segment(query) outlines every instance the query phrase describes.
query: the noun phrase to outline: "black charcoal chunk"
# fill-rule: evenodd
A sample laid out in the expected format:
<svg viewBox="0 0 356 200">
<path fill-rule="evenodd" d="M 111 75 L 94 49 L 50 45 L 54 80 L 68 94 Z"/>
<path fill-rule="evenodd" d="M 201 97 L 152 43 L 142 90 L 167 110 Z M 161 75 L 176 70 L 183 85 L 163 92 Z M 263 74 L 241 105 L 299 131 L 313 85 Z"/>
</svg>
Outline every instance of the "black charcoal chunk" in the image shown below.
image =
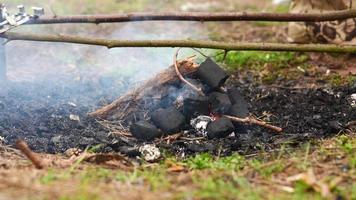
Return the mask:
<svg viewBox="0 0 356 200">
<path fill-rule="evenodd" d="M 209 139 L 218 138 L 222 138 L 226 137 L 231 134 L 234 130 L 235 128 L 231 121 L 228 119 L 224 117 L 221 118 L 210 123 L 209 124 L 207 128 L 207 135 Z"/>
<path fill-rule="evenodd" d="M 211 110 L 213 113 L 226 114 L 230 109 L 232 105 L 228 95 L 227 95 L 223 93 L 216 92 L 212 92 L 209 96 L 209 101 Z"/>
<path fill-rule="evenodd" d="M 232 89 L 228 89 L 227 93 L 229 97 L 232 104 L 238 104 L 236 103 L 246 106 L 246 108 L 248 108 L 248 104 L 245 99 L 243 95 L 241 93 L 238 88 L 230 88 Z"/>
<path fill-rule="evenodd" d="M 195 96 L 193 97 L 188 97 L 183 100 L 183 106 L 182 111 L 186 118 L 189 119 L 196 117 L 200 115 L 209 115 L 209 99 L 206 97 L 199 96 Z"/>
<path fill-rule="evenodd" d="M 247 107 L 247 105 L 236 103 L 231 108 L 229 112 L 229 115 L 241 118 L 244 118 L 249 116 L 249 111 Z M 234 121 L 233 123 L 235 127 L 236 131 L 236 133 L 244 134 L 247 133 L 246 127 L 243 123 Z"/>
<path fill-rule="evenodd" d="M 328 124 L 329 133 L 337 133 L 345 129 L 343 128 L 342 124 L 339 121 L 333 120 L 335 121 L 329 121 Z"/>
<path fill-rule="evenodd" d="M 135 123 L 130 126 L 130 131 L 135 138 L 139 140 L 146 141 L 150 141 L 154 139 L 162 136 L 163 134 L 157 127 L 150 123 L 145 121 L 140 121 Z"/>
<path fill-rule="evenodd" d="M 223 69 L 212 60 L 209 58 L 208 58 L 201 64 L 197 71 L 197 76 L 204 82 L 209 86 L 214 89 L 221 87 L 225 82 L 229 76 L 226 73 Z"/>
<path fill-rule="evenodd" d="M 211 88 L 206 84 L 201 81 L 202 80 L 196 79 L 186 78 L 187 81 L 192 84 L 198 88 L 203 89 L 201 90 L 205 93 L 207 93 L 211 92 Z M 200 95 L 188 85 L 187 84 L 182 82 L 182 88 L 184 92 L 183 93 L 183 97 L 192 96 L 192 94 L 196 95 Z"/>
<path fill-rule="evenodd" d="M 139 148 L 127 146 L 122 146 L 119 148 L 119 152 L 126 155 L 130 157 L 136 157 L 141 155 L 141 154 L 138 149 Z"/>
<path fill-rule="evenodd" d="M 180 131 L 185 125 L 186 120 L 183 114 L 180 113 L 176 108 L 172 107 L 164 109 L 159 109 L 151 113 L 151 119 L 157 127 L 161 129 L 164 133 L 169 134 L 174 134 Z"/>
<path fill-rule="evenodd" d="M 249 116 L 249 111 L 246 105 L 237 103 L 233 105 L 232 105 L 229 112 L 228 111 L 229 115 L 234 116 L 241 118 L 244 118 Z"/>
</svg>

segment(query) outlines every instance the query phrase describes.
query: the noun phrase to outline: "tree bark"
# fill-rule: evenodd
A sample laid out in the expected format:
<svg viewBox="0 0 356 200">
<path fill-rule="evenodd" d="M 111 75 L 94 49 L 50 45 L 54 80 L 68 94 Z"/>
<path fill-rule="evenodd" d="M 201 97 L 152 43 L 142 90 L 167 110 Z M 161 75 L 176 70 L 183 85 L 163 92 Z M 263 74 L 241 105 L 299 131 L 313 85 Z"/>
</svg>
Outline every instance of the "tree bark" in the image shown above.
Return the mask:
<svg viewBox="0 0 356 200">
<path fill-rule="evenodd" d="M 135 21 L 160 21 L 164 20 L 179 21 L 199 21 L 203 22 L 210 21 L 277 21 L 281 22 L 300 21 L 307 22 L 305 21 L 313 22 L 328 21 L 343 20 L 351 18 L 356 18 L 356 10 L 348 10 L 344 11 L 327 12 L 321 14 L 311 13 L 306 14 L 292 13 L 258 13 L 236 12 L 219 12 L 215 13 L 197 12 L 177 12 L 155 13 L 134 13 L 110 15 L 82 15 L 64 16 L 42 17 L 30 21 L 26 24 L 46 24 L 69 23 L 93 23 L 97 24 L 102 23 L 130 22 Z"/>
<path fill-rule="evenodd" d="M 307 52 L 318 52 L 341 53 L 356 53 L 356 46 L 348 45 L 317 44 L 295 44 L 263 43 L 257 43 L 239 42 L 235 43 L 217 42 L 210 41 L 188 40 L 111 40 L 65 35 L 48 35 L 24 33 L 7 32 L 0 35 L 0 37 L 10 40 L 25 40 L 30 41 L 53 42 L 70 43 L 103 46 L 108 48 L 129 47 L 179 47 L 196 48 L 219 49 L 229 51 L 245 50 L 248 51 L 254 50 L 261 51 L 284 51 Z"/>
</svg>

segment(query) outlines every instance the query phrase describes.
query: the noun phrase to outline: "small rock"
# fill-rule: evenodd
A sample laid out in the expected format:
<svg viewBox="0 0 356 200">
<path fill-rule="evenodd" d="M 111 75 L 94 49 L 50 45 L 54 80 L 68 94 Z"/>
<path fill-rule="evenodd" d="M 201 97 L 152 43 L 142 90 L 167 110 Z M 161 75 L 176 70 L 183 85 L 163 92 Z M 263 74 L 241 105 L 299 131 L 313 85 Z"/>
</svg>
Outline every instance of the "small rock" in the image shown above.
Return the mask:
<svg viewBox="0 0 356 200">
<path fill-rule="evenodd" d="M 70 114 L 69 118 L 74 121 L 80 121 L 80 117 L 77 115 Z"/>
<path fill-rule="evenodd" d="M 64 155 L 68 157 L 79 156 L 82 152 L 82 150 L 77 148 L 69 148 L 71 149 L 67 149 L 64 153 Z"/>
<path fill-rule="evenodd" d="M 5 138 L 1 136 L 0 137 L 0 144 L 5 144 L 6 142 Z"/>
<path fill-rule="evenodd" d="M 321 119 L 321 115 L 313 115 L 313 119 L 318 120 L 316 119 Z"/>
<path fill-rule="evenodd" d="M 77 105 L 76 104 L 72 102 L 68 102 L 68 106 L 69 105 L 73 107 L 77 107 Z"/>
<path fill-rule="evenodd" d="M 356 108 L 356 92 L 354 95 L 353 93 L 350 97 L 350 104 L 352 108 Z"/>
<path fill-rule="evenodd" d="M 55 144 L 59 144 L 61 142 L 62 136 L 58 135 L 59 136 L 55 136 L 51 138 L 51 142 Z"/>
<path fill-rule="evenodd" d="M 153 162 L 159 159 L 161 156 L 160 150 L 153 144 L 148 144 L 144 145 L 139 148 L 139 152 L 140 152 L 144 160 L 148 162 Z"/>
</svg>

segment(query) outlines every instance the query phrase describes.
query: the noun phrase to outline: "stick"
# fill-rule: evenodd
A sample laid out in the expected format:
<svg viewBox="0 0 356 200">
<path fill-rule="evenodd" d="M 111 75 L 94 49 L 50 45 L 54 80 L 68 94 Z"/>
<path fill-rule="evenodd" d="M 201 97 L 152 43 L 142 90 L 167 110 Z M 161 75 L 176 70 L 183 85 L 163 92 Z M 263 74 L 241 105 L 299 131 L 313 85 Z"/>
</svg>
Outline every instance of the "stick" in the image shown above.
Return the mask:
<svg viewBox="0 0 356 200">
<path fill-rule="evenodd" d="M 284 51 L 307 52 L 318 52 L 341 53 L 356 53 L 356 46 L 350 45 L 315 44 L 291 44 L 281 43 L 283 44 L 275 43 L 257 43 L 239 42 L 235 43 L 217 42 L 210 41 L 188 40 L 110 40 L 64 35 L 51 35 L 9 32 L 0 35 L 0 37 L 10 40 L 22 40 L 31 41 L 71 43 L 104 46 L 108 48 L 127 47 L 181 47 L 216 49 L 220 49 L 230 51 L 244 50 L 249 51 L 255 50 L 260 51 Z"/>
<path fill-rule="evenodd" d="M 80 15 L 64 16 L 42 17 L 27 22 L 27 24 L 47 24 L 70 23 L 92 23 L 96 24 L 103 23 L 129 22 L 136 21 L 160 21 L 164 20 L 177 21 L 197 21 L 201 22 L 212 21 L 272 21 L 285 22 L 294 21 L 313 22 L 330 21 L 343 20 L 351 18 L 356 18 L 356 10 L 344 10 L 342 11 L 336 11 L 321 13 L 272 13 L 236 12 L 217 12 L 213 13 L 209 12 L 175 12 L 153 13 L 148 12 L 138 13 L 133 13 L 110 15 Z"/>
<path fill-rule="evenodd" d="M 44 167 L 44 165 L 39 157 L 28 147 L 27 143 L 23 140 L 17 140 L 15 146 L 31 161 L 37 169 L 43 169 Z"/>
<path fill-rule="evenodd" d="M 185 79 L 180 72 L 178 66 L 177 57 L 181 48 L 178 48 L 178 49 L 173 57 L 173 61 L 176 73 L 178 77 L 181 81 L 185 83 L 198 93 L 199 95 L 204 96 L 205 96 L 205 95 L 202 90 L 202 89 L 197 87 Z"/>
<path fill-rule="evenodd" d="M 257 125 L 265 128 L 270 129 L 274 131 L 279 133 L 283 131 L 283 129 L 279 127 L 268 124 L 266 123 L 268 122 L 258 120 L 250 117 L 243 118 L 239 118 L 234 116 L 225 115 L 223 116 L 233 121 L 238 122 L 244 123 Z"/>
</svg>

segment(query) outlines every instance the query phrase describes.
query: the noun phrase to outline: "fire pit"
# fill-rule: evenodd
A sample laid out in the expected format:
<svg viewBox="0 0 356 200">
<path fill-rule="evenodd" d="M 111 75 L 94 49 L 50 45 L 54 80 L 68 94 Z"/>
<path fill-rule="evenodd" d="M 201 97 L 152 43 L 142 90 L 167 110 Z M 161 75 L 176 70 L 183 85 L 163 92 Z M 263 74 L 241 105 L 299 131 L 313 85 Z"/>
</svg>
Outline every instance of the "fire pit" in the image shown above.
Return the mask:
<svg viewBox="0 0 356 200">
<path fill-rule="evenodd" d="M 352 95 L 356 93 L 356 87 L 351 87 L 328 89 L 299 89 L 277 88 L 253 84 L 244 79 L 231 78 L 214 90 L 197 72 L 198 65 L 186 60 L 180 62 L 180 66 L 186 67 L 179 70 L 189 82 L 204 90 L 205 96 L 201 96 L 177 78 L 174 67 L 169 68 L 144 84 L 115 100 L 122 93 L 115 88 L 109 88 L 99 82 L 91 83 L 86 92 L 82 89 L 75 91 L 69 87 L 58 90 L 44 84 L 21 84 L 9 82 L 6 86 L 1 88 L 0 99 L 0 135 L 7 144 L 14 145 L 17 138 L 23 138 L 35 152 L 60 153 L 72 148 L 83 149 L 100 145 L 99 152 L 120 152 L 129 156 L 136 157 L 145 152 L 150 159 L 157 156 L 156 148 L 165 149 L 180 157 L 201 152 L 210 152 L 214 154 L 227 155 L 235 151 L 242 153 L 251 153 L 262 147 L 266 150 L 275 148 L 284 142 L 297 143 L 314 138 L 326 137 L 346 129 L 346 123 L 355 119 Z M 233 121 L 225 116 L 226 114 L 242 118 L 254 116 L 284 128 L 283 133 L 278 133 L 270 129 L 252 124 Z M 86 114 L 98 106 L 96 102 L 105 94 L 111 94 L 107 102 L 113 101 L 115 103 L 107 105 L 113 110 L 103 110 L 111 112 L 93 112 L 100 115 L 99 119 Z M 92 104 L 84 103 L 84 95 L 92 100 Z M 201 66 L 212 61 L 202 62 Z M 98 88 L 94 90 L 88 89 L 92 87 Z M 146 144 L 153 145 L 142 148 Z M 67 98 L 64 94 L 71 94 Z"/>
</svg>

